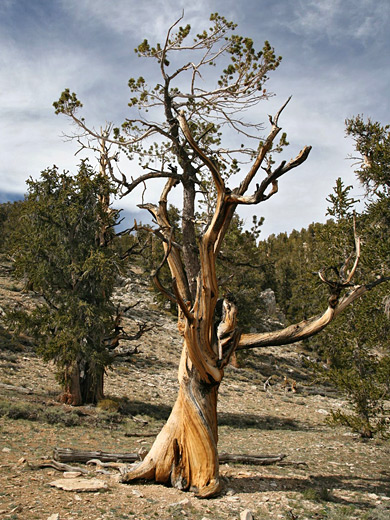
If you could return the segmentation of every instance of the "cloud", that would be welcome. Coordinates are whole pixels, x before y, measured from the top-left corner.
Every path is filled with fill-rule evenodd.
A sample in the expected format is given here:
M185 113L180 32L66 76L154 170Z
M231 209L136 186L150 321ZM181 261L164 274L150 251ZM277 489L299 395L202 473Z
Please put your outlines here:
M279 193L265 204L244 211L266 215L266 233L305 225L313 220L323 219L326 208L325 196L330 193L336 177L342 175L349 185L353 179L353 171L345 158L353 146L344 137L344 119L360 112L382 122L389 112L388 88L390 71L382 65L390 44L387 34L390 4L383 0L295 0L291 3L284 0L249 0L239 3L234 0L145 0L141 3L134 0L56 0L3 0L0 4L0 69L0 138L2 145L2 162L0 166L0 192L25 192L25 179L30 175L37 177L42 169L55 163L59 168L73 170L80 159L74 156L76 145L62 141L61 134L72 132L67 119L54 114L52 103L66 86L77 93L84 106L82 112L89 124L99 127L107 120L119 124L129 115L127 79L131 76L155 77L149 60L138 60L132 49L145 37L152 42L164 40L166 29L185 11L184 23L190 23L196 30L204 27L210 12L218 12L239 23L238 33L253 37L258 48L267 38L285 58L280 68L271 75L269 88L278 95L250 111L251 120L267 122L267 113L274 114L290 94L294 97L280 119L291 145L284 156L287 160L307 144L313 145L313 151L305 164L281 180ZM133 209L143 193L141 189L122 204ZM123 160L120 167L134 173L134 166ZM145 195L148 200L155 200L158 187ZM178 187L174 192L177 204L181 193Z
M349 39L364 45L375 43L377 39L387 34L390 11L390 5L387 1L367 0L299 0L295 2L291 20L287 20L283 23L294 33L302 35L315 41L325 36L331 45L339 45Z
M75 16L79 22L92 25L97 23L110 31L121 35L136 34L138 39L147 38L153 38L153 40L164 39L168 27L181 16L183 10L185 10L185 23L197 23L205 17L210 10L211 2L204 0L199 0L195 3L187 0L145 0L141 2L133 0L116 0L108 5L106 0L62 0L62 8Z

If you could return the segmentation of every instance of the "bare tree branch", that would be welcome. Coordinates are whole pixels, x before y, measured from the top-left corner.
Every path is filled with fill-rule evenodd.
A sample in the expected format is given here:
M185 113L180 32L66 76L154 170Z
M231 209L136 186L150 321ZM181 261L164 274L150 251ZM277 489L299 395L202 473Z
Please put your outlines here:
M284 104L279 110L273 119L269 117L272 126L270 131L264 143L260 148L255 161L250 170L243 181L240 186L236 191L238 195L244 195L248 188L251 182L259 169L266 155L271 149L274 139L280 131L282 129L278 127L278 120L280 115L291 99L291 95Z
M303 163L307 158L311 150L311 146L307 146L293 159L291 159L288 163L282 162L279 167L269 173L267 177L262 181L260 185L257 185L255 193L250 196L236 195L234 190L228 199L237 204L257 204L260 202L267 200L278 191L278 186L277 179L292 169ZM265 192L270 185L273 187L267 195ZM242 191L242 186L241 184L239 191Z
M213 160L206 155L199 147L193 138L184 115L183 111L179 114L178 118L181 128L188 142L211 172L218 192L224 192L225 188L223 180L219 172L218 167L214 164Z

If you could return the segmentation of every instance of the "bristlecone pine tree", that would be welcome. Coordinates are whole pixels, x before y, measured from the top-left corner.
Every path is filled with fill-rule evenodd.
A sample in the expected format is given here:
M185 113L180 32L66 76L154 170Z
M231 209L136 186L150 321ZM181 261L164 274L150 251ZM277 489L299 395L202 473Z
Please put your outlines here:
M119 147L129 159L138 157L144 172L135 178L127 179L121 167L120 175L110 170L124 196L146 181L166 178L158 204L145 203L140 206L151 213L157 226L156 233L163 241L165 256L162 263L168 264L172 278L172 288L166 288L159 281L159 268L154 274L154 279L160 290L178 305L178 327L184 341L178 375L179 393L169 418L143 462L123 476L124 483L143 478L172 485L183 490L196 490L200 498L215 495L220 489L217 444L218 439L217 410L218 389L224 375L224 369L235 351L272 345L285 345L318 333L350 304L371 288L369 284L353 286L351 282L359 258L360 244L357 238L356 261L342 271L340 279L328 280L322 271L320 277L329 287L330 293L327 309L322 314L275 332L250 334L242 334L237 326L237 308L233 299L224 298L222 317L217 318L216 305L220 295L215 262L237 206L262 204L278 192L278 179L307 160L311 148L307 146L294 158L276 165L272 155L287 145L285 133L280 136L279 119L287 101L270 121L270 131L263 140L258 137L262 126L247 119L247 112L270 95L265 87L268 73L279 66L280 59L267 41L260 52L255 51L252 39L235 35L235 25L217 14L212 14L208 28L192 36L190 26L179 27L180 19L169 28L165 42L152 47L146 39L136 50L139 56L153 60L161 77L155 86L150 87L144 78L130 79L129 86L132 96L129 103L133 115L120 128L106 127L104 138L106 142ZM76 114L82 103L67 88L55 104L56 112L68 115L80 128L79 140L88 135L85 147L102 138ZM167 206L172 190L179 184L182 190L181 241L176 240L175 230L170 221ZM222 145L226 130L230 132L227 143L231 143L234 131L238 141L236 146ZM234 175L238 173L240 181L234 188L227 185ZM200 215L197 204L200 198L205 204ZM241 172L241 162L250 164Z

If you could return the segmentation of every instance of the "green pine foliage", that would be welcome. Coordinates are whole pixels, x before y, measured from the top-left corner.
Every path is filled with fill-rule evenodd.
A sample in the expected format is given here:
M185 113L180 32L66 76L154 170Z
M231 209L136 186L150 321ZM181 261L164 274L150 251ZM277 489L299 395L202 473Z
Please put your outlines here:
M12 203L10 202L0 204L0 253L8 255L10 251L10 245L11 239L13 232L17 225L17 217L19 213L19 209L22 201L17 201Z
M78 172L75 176L59 172L55 166L44 171L38 181L28 180L28 193L19 209L18 224L12 235L12 250L15 261L15 273L26 281L27 287L42 296L42 302L32 312L14 311L9 318L26 330L38 340L37 351L45 361L53 360L56 364L59 380L65 389L76 363L87 373L91 388L85 389L84 401L94 402L95 391L93 386L98 378L110 364L109 339L113 332L115 311L111 298L120 262L111 245L118 213L106 208L102 201L112 188L104 176L95 173L86 162L82 162ZM101 239L102 228L106 231L103 245Z
M354 221L357 235L361 237L362 248L360 261L353 283L370 283L390 276L390 207L388 169L387 159L389 152L389 129L371 121L366 122L360 117L347 121L347 134L353 136L356 150L362 158L356 175L366 188L366 204L362 212L354 215L356 201L350 194L352 186L346 186L341 179L337 179L333 192L327 198L329 205L327 213L331 218L324 224L312 224L306 229L276 236L271 235L268 239L259 243L260 254L264 260L268 258L268 284L275 292L277 301L290 323L315 314L326 302L327 288L317 276L320 270L329 281L337 280L346 260L355 250ZM390 398L390 348L388 339L390 331L390 301L388 284L383 284L349 307L319 335L304 342L320 359L315 373L336 387L348 397L350 404L350 412L335 410L332 415L333 423L346 425L364 437L371 437L377 433L386 434L390 428L389 416L384 406L385 400ZM351 259L346 269L351 269L355 258Z
M390 183L390 125L383 126L378 122L374 122L369 118L366 122L363 117L359 116L346 120L346 131L347 135L352 137L355 143L355 149L358 154L354 159L359 161L359 167L356 171L359 180L365 187L369 195L375 195L382 194L389 195Z
M230 227L225 237L217 262L217 273L220 289L220 297L229 294L233 295L239 309L238 322L241 329L248 332L253 328L259 330L259 314L263 309L263 302L261 298L261 292L268 287L266 280L267 265L261 261L257 244L263 219L258 220L254 216L252 228L248 230L244 230L244 222L236 214L232 220Z

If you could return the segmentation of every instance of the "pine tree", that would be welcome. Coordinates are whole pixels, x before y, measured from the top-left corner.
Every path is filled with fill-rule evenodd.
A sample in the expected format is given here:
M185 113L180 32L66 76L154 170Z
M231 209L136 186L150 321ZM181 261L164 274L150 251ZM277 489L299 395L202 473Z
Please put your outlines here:
M271 95L265 86L269 73L279 66L280 60L267 40L260 51L256 51L253 40L235 33L236 25L214 12L204 31L192 35L190 25L180 26L181 18L168 29L164 42L151 45L146 39L135 49L139 56L153 62L159 75L158 83L149 83L142 77L130 79L130 115L120 127L99 136L78 113L81 104L76 95L66 89L55 104L56 112L66 114L80 129L79 139L87 148L102 140L115 146L130 160L137 158L144 171L135 177L133 167L128 177L122 168L111 173L123 195L154 179L166 179L157 203L142 203L140 207L150 212L163 242L164 256L154 278L161 291L178 306L178 328L183 337L183 347L178 376L179 393L169 418L145 459L121 478L127 482L144 477L171 484L181 489L197 489L200 497L211 497L220 490L217 444L218 435L217 414L218 390L224 376L224 369L235 351L274 345L279 346L298 341L321 331L351 303L368 291L364 283L349 290L350 276L331 284L327 307L324 312L280 330L245 334L237 326L237 304L228 294L222 302L222 312L218 314L219 284L216 263L236 210L241 205L255 205L265 202L277 193L280 179L306 161L312 148L306 145L294 158L276 163L275 155L288 144L278 122L289 99L270 120L267 136L259 136L262 126L258 120L252 121L248 117L254 106ZM180 243L168 212L173 190L180 185L182 190ZM165 287L159 280L160 265L169 267L171 284ZM206 219L199 220L199 200L201 196L206 206ZM235 174L244 167L239 180Z
M104 197L112 189L106 177L95 173L86 162L82 162L77 174L60 173L55 166L42 172L39 181L28 180L28 193L20 207L19 222L12 235L12 246L16 275L26 280L28 288L42 296L42 302L30 313L15 311L12 317L20 326L28 329L38 342L37 351L45 361L53 360L57 368L57 377L63 389L61 401L74 405L96 402L103 397L103 381L105 369L111 364L109 348L110 340L114 332L115 309L111 298L120 262L111 245L118 212L107 209ZM105 242L101 242L102 228L105 232Z

